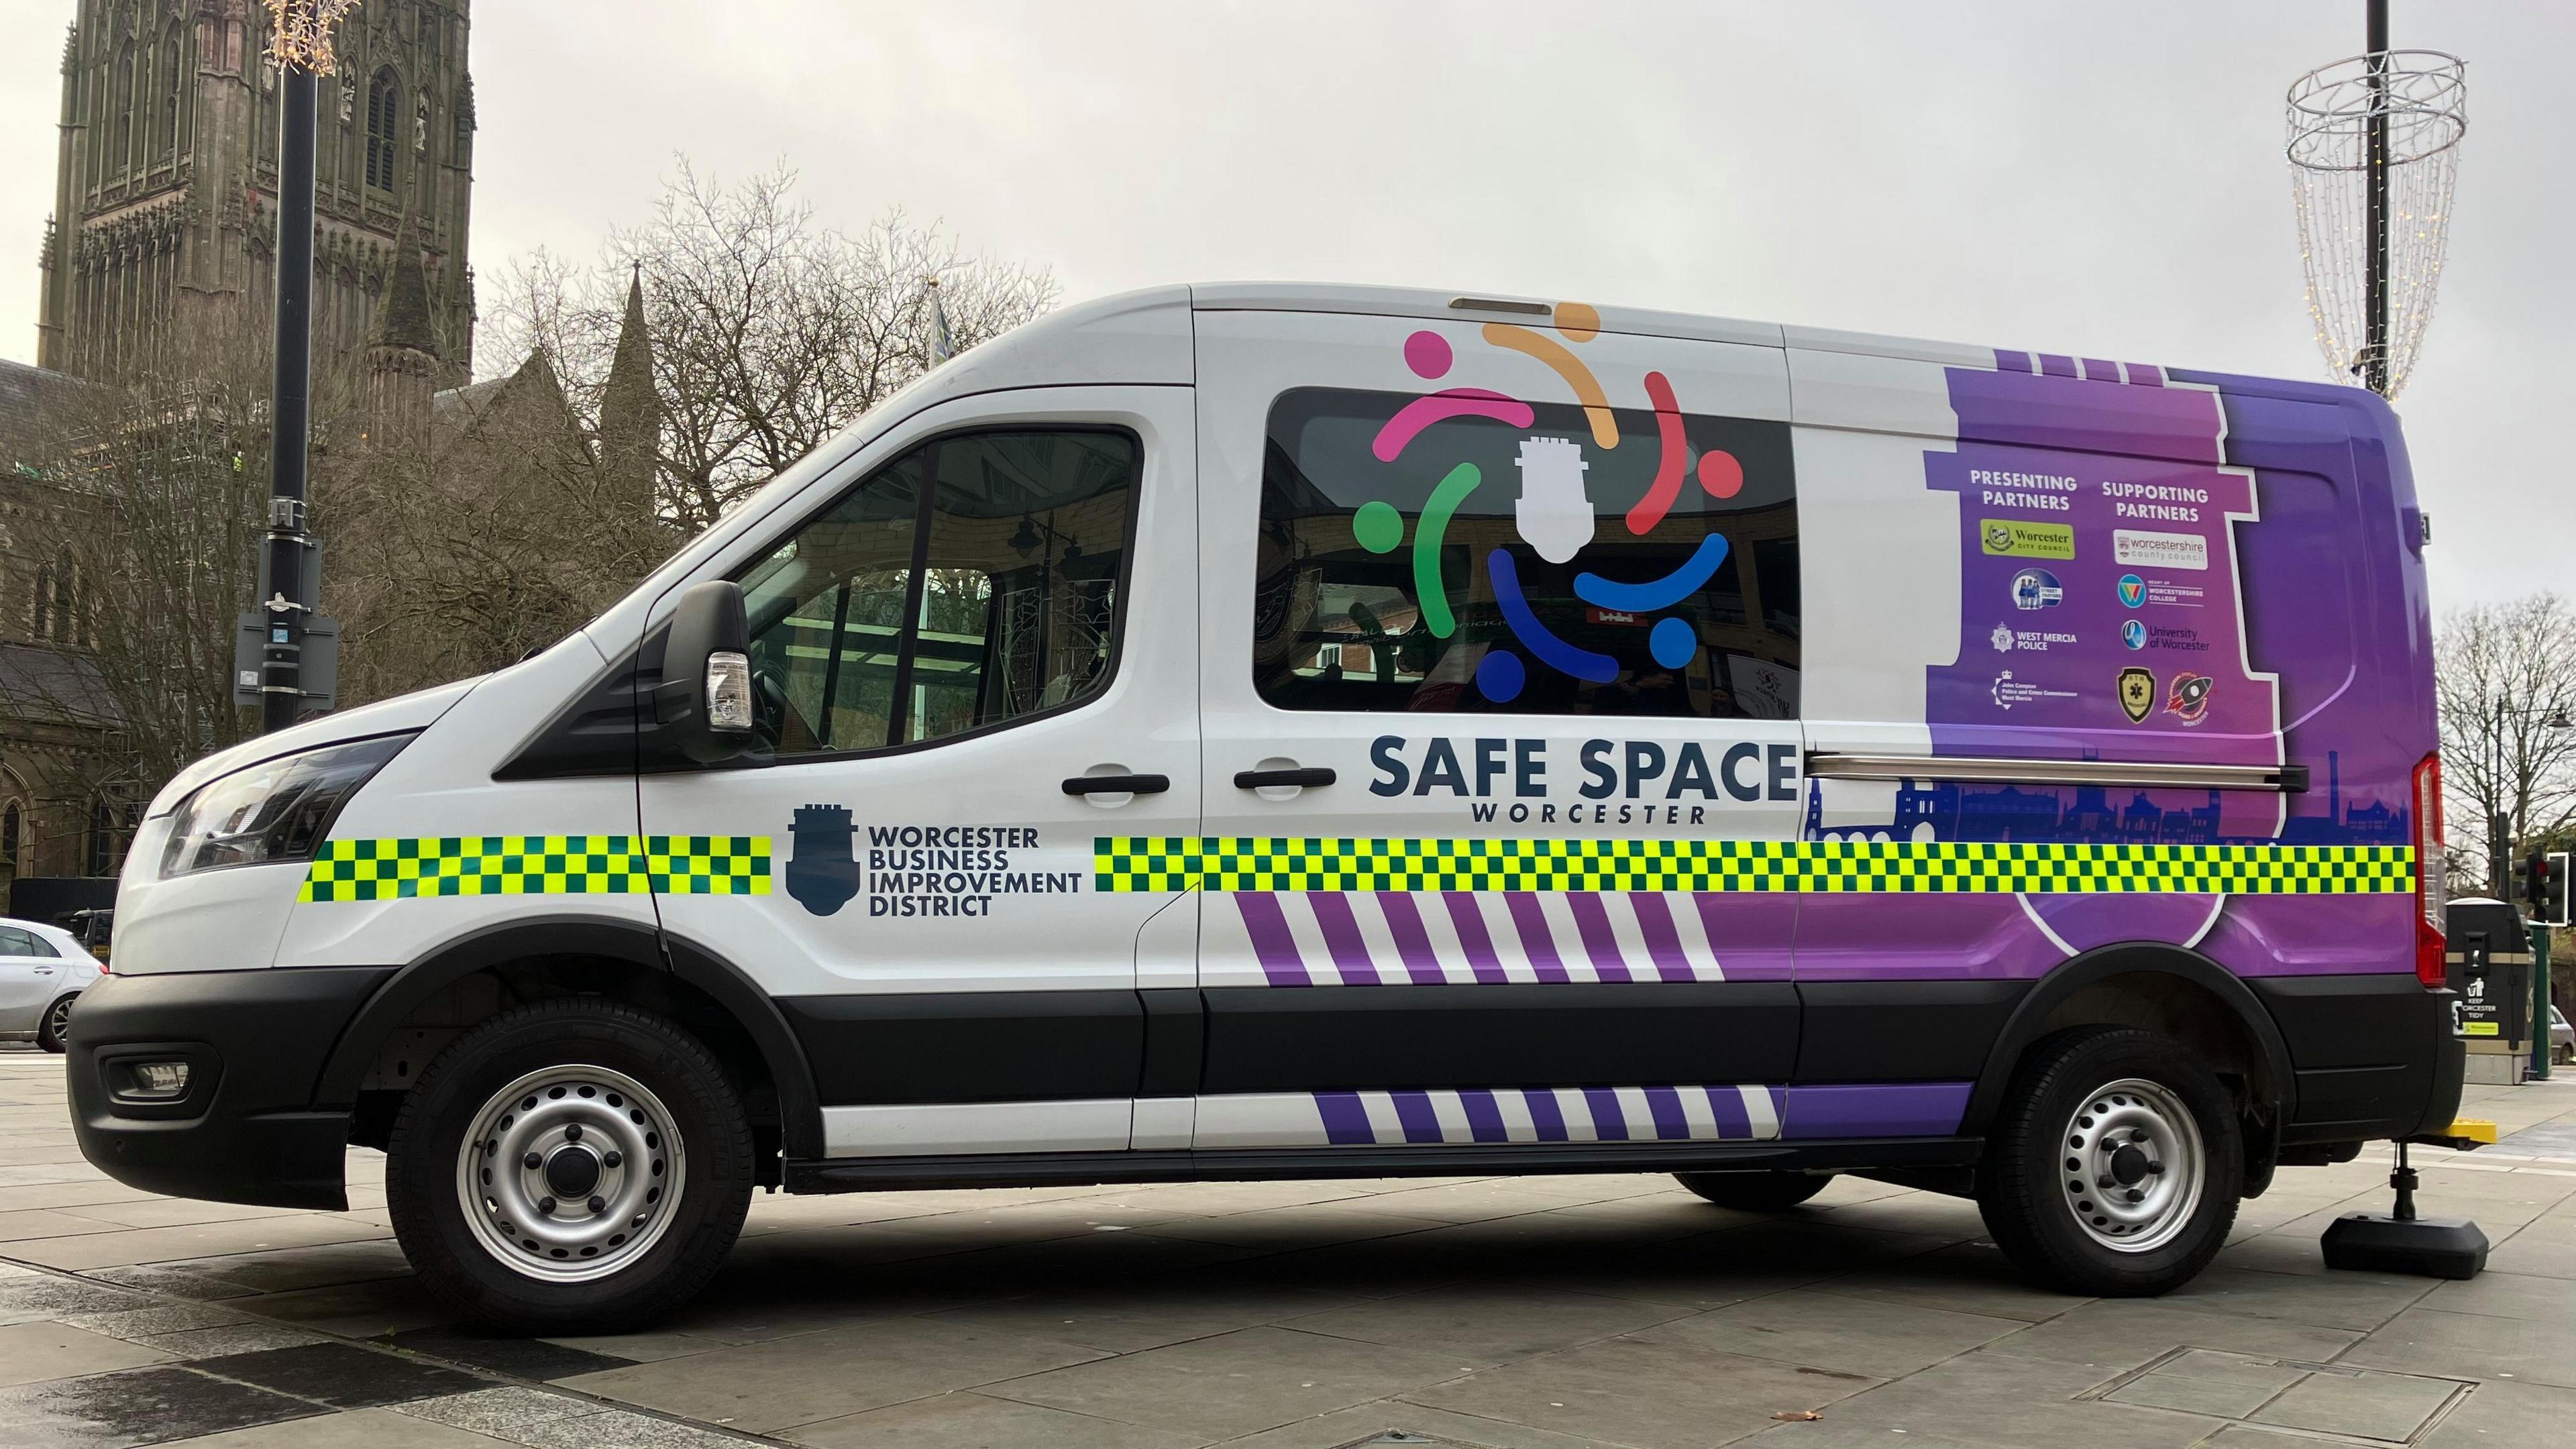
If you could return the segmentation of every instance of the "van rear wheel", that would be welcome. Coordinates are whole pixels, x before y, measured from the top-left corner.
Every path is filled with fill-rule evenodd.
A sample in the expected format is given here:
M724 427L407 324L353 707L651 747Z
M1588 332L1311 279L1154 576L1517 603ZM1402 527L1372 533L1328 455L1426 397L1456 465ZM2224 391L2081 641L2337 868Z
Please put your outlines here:
M475 1323L523 1333L609 1332L638 1325L677 1306L699 1291L732 1246L746 1217L753 1176L753 1141L741 1102L717 1061L696 1038L657 1016L601 998L573 998L525 1006L492 1019L456 1040L429 1065L403 1103L390 1138L386 1183L392 1223L406 1254L432 1292Z
M2153 1032L2094 1026L2057 1033L2034 1046L2018 1068L1989 1140L1977 1195L1982 1217L1995 1242L2027 1275L2063 1291L2098 1296L2156 1296L2190 1281L2222 1247L2233 1222L2242 1185L2243 1151L2235 1104L2212 1072L2179 1043Z
M1755 1172L1688 1172L1674 1174L1682 1185L1705 1200L1725 1208L1751 1212L1780 1212L1797 1206L1816 1196L1831 1181L1833 1173Z

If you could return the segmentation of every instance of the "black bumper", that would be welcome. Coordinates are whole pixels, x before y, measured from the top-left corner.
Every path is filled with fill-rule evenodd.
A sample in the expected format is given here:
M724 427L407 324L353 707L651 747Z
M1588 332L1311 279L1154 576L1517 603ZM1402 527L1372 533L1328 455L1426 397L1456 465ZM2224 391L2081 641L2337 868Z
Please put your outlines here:
M2285 1144L2336 1143L2407 1137L2447 1127L2457 1112L2464 1071L2464 1047L2451 1033L2452 991L2426 988L2411 974L2390 974L2257 978L2250 981L2282 1032L2295 1072L2295 1108L2282 1136Z
M77 1139L86 1158L121 1183L154 1193L270 1206L345 1209L344 1164L351 1106L313 1101L322 1067L357 1009L391 973L390 967L279 969L107 976L84 993L70 1030L69 1090ZM176 1103L138 1104L114 1099L109 1074L135 1059L189 1061L188 1094Z

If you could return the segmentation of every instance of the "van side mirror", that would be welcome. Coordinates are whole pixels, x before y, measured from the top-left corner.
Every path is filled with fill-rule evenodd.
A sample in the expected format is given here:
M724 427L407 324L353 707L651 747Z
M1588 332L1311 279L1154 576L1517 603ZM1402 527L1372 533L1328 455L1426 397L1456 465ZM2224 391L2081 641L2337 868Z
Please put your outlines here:
M699 763L714 764L733 758L757 746L745 600L738 583L710 580L684 590L668 626L660 684L653 691L654 716L684 756Z

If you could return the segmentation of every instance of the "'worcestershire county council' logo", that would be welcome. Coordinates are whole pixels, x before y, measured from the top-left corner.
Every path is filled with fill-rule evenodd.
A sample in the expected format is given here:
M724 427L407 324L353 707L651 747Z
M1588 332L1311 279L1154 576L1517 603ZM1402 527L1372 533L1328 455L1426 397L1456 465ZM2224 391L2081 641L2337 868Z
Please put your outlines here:
M2138 608L2143 604L2145 586L2141 577L2135 574L2122 575L2118 582L2117 587L2120 600L2125 607Z
M2130 650L2139 650L2144 648L2147 642L2147 630L2141 621L2134 618L2124 621L2121 630L2121 636L2124 643Z
M2063 591L2055 575L2043 569L2023 569L2013 577L2011 584L2012 599L2017 609L2037 610L2058 605L2063 600Z

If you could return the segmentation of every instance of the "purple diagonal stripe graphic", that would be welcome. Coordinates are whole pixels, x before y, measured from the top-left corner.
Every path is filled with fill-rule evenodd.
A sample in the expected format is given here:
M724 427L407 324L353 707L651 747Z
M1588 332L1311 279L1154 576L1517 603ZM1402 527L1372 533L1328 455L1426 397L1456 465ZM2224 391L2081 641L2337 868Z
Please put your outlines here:
M1661 893L1637 892L1628 896L1638 917L1645 942L1661 979L1667 981L1690 981L1696 979L1696 971L1684 948L1673 920L1668 900Z
M1243 891L1233 893L1258 961L1270 986L1313 985L1286 920L1280 900L1274 893Z
M1414 896L1406 892L1378 892L1374 897L1381 907L1407 973L1416 984L1443 984L1445 980L1441 966L1423 923Z
M1357 1092L1318 1092L1313 1095L1329 1143L1335 1145L1366 1145L1375 1143L1374 1134Z
M1418 1090L1391 1092L1392 1103L1403 1128L1405 1141L1412 1144L1437 1144L1443 1141L1442 1130L1428 1093Z
M1537 980L1545 982L1565 982L1571 979L1556 949L1551 931L1536 895L1528 892L1504 892L1504 899L1521 941L1522 950L1532 966Z
M1543 1141L1562 1142L1570 1139L1553 1090L1541 1088L1523 1089L1522 1094L1530 1112L1537 1139Z
M1629 1140L1629 1131L1615 1091L1607 1088L1587 1088L1582 1090L1593 1117L1597 1137L1603 1141Z
M1655 1137L1664 1140L1688 1140L1691 1136L1691 1130L1682 1108L1677 1089L1670 1086L1649 1086L1643 1090L1655 1128Z
M1491 1089L1467 1089L1460 1092L1461 1105L1470 1127L1473 1141L1480 1143L1497 1143L1508 1141L1508 1130Z
M1733 1087L1710 1086L1703 1089L1712 1111L1712 1116L1720 1139L1744 1139L1753 1136L1749 1115L1738 1091Z
M1357 924L1348 896L1341 892L1314 892L1307 895L1327 945L1344 984L1383 984Z
M1497 954L1476 896L1472 892L1452 891L1444 893L1445 903L1477 982L1482 983L1500 983L1509 979Z
M1568 903L1578 926L1578 932L1600 980L1606 982L1626 982L1632 979L1600 892L1567 892Z

